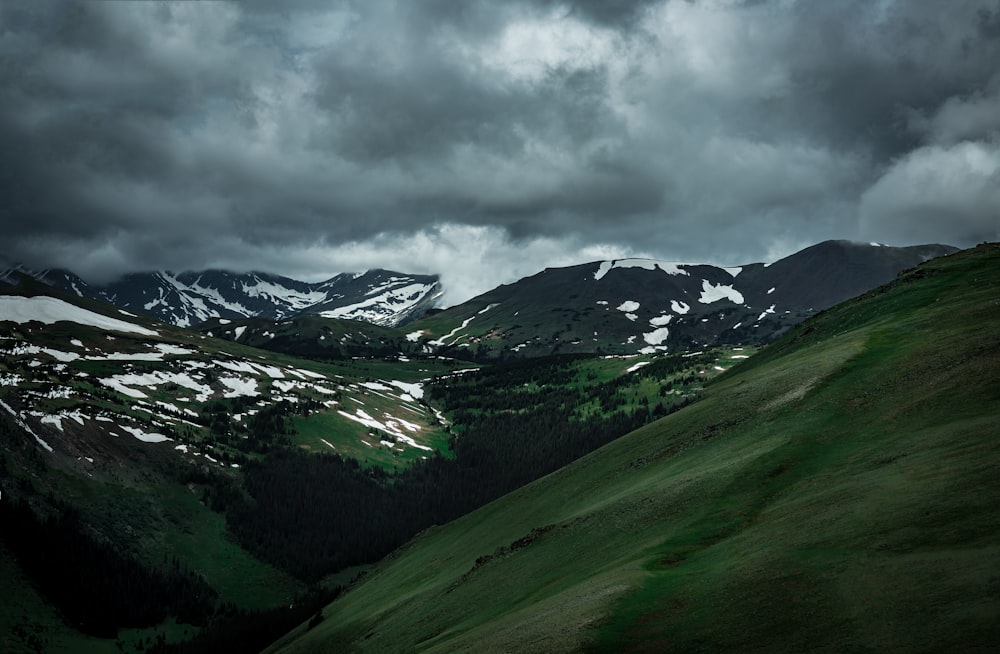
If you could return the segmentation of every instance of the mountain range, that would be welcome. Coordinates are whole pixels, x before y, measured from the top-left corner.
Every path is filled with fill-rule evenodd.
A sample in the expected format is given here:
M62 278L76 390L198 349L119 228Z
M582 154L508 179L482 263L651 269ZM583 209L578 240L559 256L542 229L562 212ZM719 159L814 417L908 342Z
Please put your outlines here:
M14 281L25 275L81 297L96 299L180 326L191 326L222 319L207 327L215 334L267 347L268 340L286 332L301 333L299 326L280 328L277 323L313 316L353 320L385 327L414 326L404 334L382 334L383 341L407 350L401 336L422 350L461 353L462 348L488 356L516 354L533 355L567 352L650 353L714 342L765 342L819 311L889 281L902 270L957 249L942 244L901 247L828 240L771 263L755 263L734 267L637 259L603 261L543 271L439 312L435 305L444 295L437 275L414 275L381 270L339 274L324 282L308 283L261 272L237 273L224 271L132 273L104 286L91 285L70 271L54 269L37 272L17 266L0 273L0 280ZM275 346L319 352L335 342L304 344L300 342ZM251 318L260 320L216 327Z
M443 310L433 309L397 330L373 330L362 325L338 324L305 316L282 322L264 320L210 321L199 327L206 333L267 349L320 358L334 358L374 352L434 353L463 359L487 361L503 358L543 356L554 354L644 354L695 349L716 344L761 344L771 341L805 319L829 307L893 279L900 272L932 258L956 251L954 247L939 245L900 247L844 241L824 241L770 264L756 263L733 268L639 259L602 261L561 268L550 268Z
M0 280L15 281L25 275L81 297L105 301L124 309L153 317L180 326L191 326L213 318L230 319L252 317L262 317L279 321L302 315L359 320L379 325L392 326L403 324L434 305L442 294L437 275L408 275L382 270L370 270L363 273L342 273L322 282L310 283L261 272L236 273L218 270L174 273L164 271L129 274L106 285L91 285L70 271L57 269L35 271L13 266L0 274Z

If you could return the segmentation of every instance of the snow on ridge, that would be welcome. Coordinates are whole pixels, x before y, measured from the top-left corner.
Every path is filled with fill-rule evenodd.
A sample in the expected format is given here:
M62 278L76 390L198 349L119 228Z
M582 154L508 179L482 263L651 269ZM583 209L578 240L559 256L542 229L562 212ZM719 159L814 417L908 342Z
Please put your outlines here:
M388 290L395 286L398 286L400 283L413 282L412 278L392 276L386 281L371 287L364 295L367 296L371 296Z
M728 299L737 304L744 304L744 298L742 294L731 286L722 284L714 285L707 280L703 280L703 289L698 301L704 304L710 304L723 299Z
M254 275L255 284L249 285L245 282L241 282L242 292L248 296L280 299L293 309L303 309L323 301L327 299L327 295L320 291L302 292L261 279Z
M0 316L2 320L23 323L34 321L50 324L60 321L66 321L107 330L151 336L158 336L157 332L134 324L99 314L76 306L54 297L46 296L23 297L19 296L0 296Z
M386 324L387 320L405 310L409 309L418 303L433 288L433 284L423 284L415 283L389 290L385 292L357 303L323 311L319 315L323 317L359 319L382 325Z
M197 278L193 284L187 285L176 278L166 273L160 273L161 278L170 283L179 290L200 295L202 298L189 298L198 309L198 317L204 320L217 316L217 312L210 309L204 304L203 298L238 314L249 317L255 315L252 311L238 302L233 302L226 299L220 294L218 290L212 287L200 285L201 275ZM182 293L182 298L187 294Z
M647 259L627 258L600 262L598 268L594 273L594 280L601 280L611 270L617 268L640 268L653 271L658 269L663 272L670 275L689 275L689 273L680 267L694 264L688 264Z

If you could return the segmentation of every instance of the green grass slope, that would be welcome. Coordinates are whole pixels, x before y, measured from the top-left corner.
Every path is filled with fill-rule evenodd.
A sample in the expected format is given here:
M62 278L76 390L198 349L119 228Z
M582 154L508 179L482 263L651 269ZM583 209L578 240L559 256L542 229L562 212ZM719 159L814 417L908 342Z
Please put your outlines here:
M1000 245L987 245L918 266L887 286L823 313L709 385L703 400L612 443L573 464L452 523L429 530L383 562L345 596L328 606L319 624L303 625L267 650L273 652L415 652L910 651L994 651L1000 643L1000 275Z

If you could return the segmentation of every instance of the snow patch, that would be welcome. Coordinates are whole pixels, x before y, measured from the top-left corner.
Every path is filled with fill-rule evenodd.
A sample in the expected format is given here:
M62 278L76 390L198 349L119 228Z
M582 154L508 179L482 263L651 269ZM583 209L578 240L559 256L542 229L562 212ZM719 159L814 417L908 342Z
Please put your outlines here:
M402 390L407 394L418 400L424 396L424 391L422 385L418 383L409 383L396 380L388 381L388 383Z
M257 383L255 379L247 379L235 377L220 377L219 382L228 387L231 391L224 393L223 397L228 398L233 398L241 396L245 396L250 397L259 395L257 388Z
M173 440L162 434L156 433L148 433L138 428L119 425L119 428L133 435L137 439L144 442L153 443Z
M723 299L728 299L737 304L744 304L744 298L742 294L731 286L722 284L714 285L707 280L703 280L703 289L698 301L704 304L710 304Z
M759 321L763 319L766 315L775 313L775 305L772 304L770 307L760 314L757 320Z
M660 345L668 338L669 332L668 328L662 327L650 332L642 335L645 342L650 345Z

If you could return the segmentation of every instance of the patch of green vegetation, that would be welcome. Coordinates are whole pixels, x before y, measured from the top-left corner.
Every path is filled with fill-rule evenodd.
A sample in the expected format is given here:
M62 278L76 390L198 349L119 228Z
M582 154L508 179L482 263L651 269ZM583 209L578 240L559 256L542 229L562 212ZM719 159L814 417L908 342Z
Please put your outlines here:
M235 543L228 532L224 516L210 510L201 503L194 489L170 485L157 488L158 503L166 515L171 528L164 531L156 544L147 548L151 557L176 557L193 570L197 570L220 595L220 600L242 609L259 609L286 603L305 589L304 585L287 574L253 557Z

